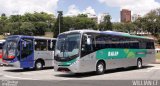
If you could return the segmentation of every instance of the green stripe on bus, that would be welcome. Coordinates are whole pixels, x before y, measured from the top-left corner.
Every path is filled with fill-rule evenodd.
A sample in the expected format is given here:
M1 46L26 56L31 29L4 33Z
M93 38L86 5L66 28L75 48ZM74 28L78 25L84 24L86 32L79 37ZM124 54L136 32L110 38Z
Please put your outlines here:
M73 60L65 62L61 62L61 65L66 65L66 66L70 65L76 61L76 59L73 59Z
M99 59L105 59L103 60L108 59L115 59L130 58L145 57L146 57L147 50L145 49L101 49L103 50L98 50L96 53L96 58Z

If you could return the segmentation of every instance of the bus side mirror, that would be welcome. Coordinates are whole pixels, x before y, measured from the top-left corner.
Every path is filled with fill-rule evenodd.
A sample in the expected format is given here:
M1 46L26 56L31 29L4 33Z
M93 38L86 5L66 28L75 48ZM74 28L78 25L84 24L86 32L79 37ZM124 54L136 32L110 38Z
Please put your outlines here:
M52 40L50 43L50 48L54 47L53 46Z
M86 42L87 40L87 45L90 45L91 44L91 40L87 34L85 34L83 35L87 38Z
M26 41L23 42L23 47L26 47L27 43L26 45Z
M87 45L90 45L91 43L91 39L89 38L87 38Z
M21 40L22 47L26 47L27 43L27 42L22 39Z

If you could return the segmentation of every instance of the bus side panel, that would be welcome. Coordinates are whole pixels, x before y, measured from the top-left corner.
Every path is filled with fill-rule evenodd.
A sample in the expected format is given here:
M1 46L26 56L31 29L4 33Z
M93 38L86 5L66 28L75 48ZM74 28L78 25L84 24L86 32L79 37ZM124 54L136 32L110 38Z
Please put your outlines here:
M22 36L20 40L20 45L19 43L20 49L20 67L23 68L27 68L34 67L34 51L33 47L34 49L33 44L33 37Z
M142 59L142 65L145 65L150 64L154 62L155 62L155 56L154 49L152 49L148 50L150 49L146 50L145 54L143 55L135 55L137 56L133 58L129 58L121 59L122 63L120 64L117 63L117 65L121 65L123 67L136 66L137 64L137 59L140 58ZM138 52L133 52L136 53ZM139 51L141 51L140 49Z
M27 68L34 67L34 59L33 61L34 55L34 51L32 54L28 56L23 59L21 59L20 63L20 67L23 68Z
M80 58L79 63L79 72L85 72L96 71L96 63L97 61L96 56L96 52L94 52L92 53Z
M124 49L103 49L105 50L100 50L96 52L92 53L80 58L79 65L79 72L84 72L95 71L96 69L96 65L97 61L102 60L104 60L106 64L106 69L110 69L123 67L136 66L137 64L137 59L140 58L141 58L143 62L143 66L144 65L151 63L155 61L155 58L154 49L149 50L143 49L132 49L128 50ZM108 56L108 52L112 51L110 52L117 51L119 52L119 55L111 57L112 56ZM125 52L122 52L123 51Z
M153 48L152 50L145 50L144 54L142 53L138 55L137 53L140 52L144 51L144 49L139 50L141 49L137 50L133 50L129 51L129 53L133 53L134 52L135 53L134 57L130 57L120 58L117 57L117 58L108 59L106 63L107 63L106 66L107 69L118 68L123 67L136 66L137 64L137 59L140 58L142 59L142 65L146 65L154 62L155 60L155 56ZM124 54L126 53L121 53Z
M54 51L35 51L34 57L36 57L34 59L35 61L39 59L42 59L45 63L44 67L45 66L46 67L50 67L54 65L53 63L54 61Z
M153 49L149 49L148 48L147 53L145 58L142 58L143 64L144 65L151 64L149 63L154 63L156 59L155 56L155 50Z

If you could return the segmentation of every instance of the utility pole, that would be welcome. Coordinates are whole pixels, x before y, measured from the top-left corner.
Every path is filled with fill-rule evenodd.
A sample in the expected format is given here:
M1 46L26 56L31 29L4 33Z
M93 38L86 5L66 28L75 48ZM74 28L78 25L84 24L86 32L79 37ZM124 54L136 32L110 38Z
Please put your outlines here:
M58 24L59 30L59 35L61 31L61 24L62 20L61 22L62 18L61 20L63 13L63 11L57 11L58 15L58 22L59 20Z

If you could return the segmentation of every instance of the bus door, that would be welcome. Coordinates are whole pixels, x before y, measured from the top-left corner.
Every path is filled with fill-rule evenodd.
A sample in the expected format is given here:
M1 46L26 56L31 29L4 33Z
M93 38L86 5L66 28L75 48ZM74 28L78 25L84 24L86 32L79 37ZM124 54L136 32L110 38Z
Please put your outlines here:
M22 38L20 41L20 66L21 68L25 68L34 67L34 54L33 39L31 38Z
M92 71L92 69L94 69L93 63L94 65L96 62L95 58L95 54L92 53L94 52L93 45L94 45L93 42L93 37L89 36L91 35L84 34L82 39L82 43L81 56L83 59L81 62L82 66L82 68L80 69L85 70Z

